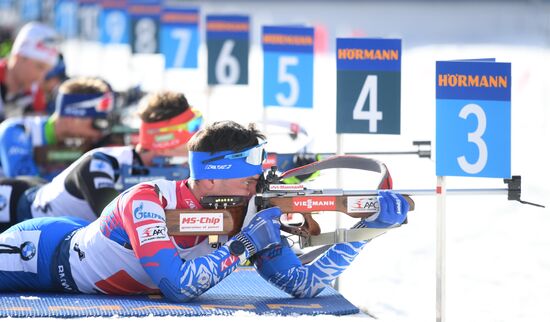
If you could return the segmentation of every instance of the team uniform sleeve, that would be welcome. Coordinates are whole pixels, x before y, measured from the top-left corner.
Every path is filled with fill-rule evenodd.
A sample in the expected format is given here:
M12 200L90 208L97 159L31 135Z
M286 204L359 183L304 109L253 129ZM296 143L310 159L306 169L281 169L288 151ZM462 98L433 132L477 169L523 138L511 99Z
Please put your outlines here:
M26 133L23 125L19 124L11 124L7 123L0 126L0 159L5 177L13 177L21 175L35 176L40 174L34 160L32 142Z
M158 188L149 184L142 184L136 186L119 199L118 209L122 211L123 225L133 249L143 268L165 296L172 301L186 302L200 295L218 283L236 269L239 258L230 254L227 246L223 246L207 255L188 260L181 259L174 245L168 236L164 210L167 201L159 195Z
M300 298L310 298L316 296L321 292L350 265L365 245L367 242L355 242L335 244L331 247L322 255L313 262L303 266L286 241L280 245L273 248L262 251L256 255L255 266L262 277L277 287L291 295Z
M114 158L106 154L99 152L87 155L72 171L65 180L65 187L74 195L79 196L86 200L96 215L99 216L104 208L119 194L115 187L115 183L118 177L118 161Z

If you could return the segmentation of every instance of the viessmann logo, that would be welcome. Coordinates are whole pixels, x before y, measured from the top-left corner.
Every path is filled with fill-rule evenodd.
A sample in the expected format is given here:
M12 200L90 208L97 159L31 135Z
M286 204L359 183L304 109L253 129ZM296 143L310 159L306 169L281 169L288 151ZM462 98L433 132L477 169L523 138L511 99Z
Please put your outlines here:
M336 197L296 197L292 199L293 205L293 210L298 211L327 211L336 210Z

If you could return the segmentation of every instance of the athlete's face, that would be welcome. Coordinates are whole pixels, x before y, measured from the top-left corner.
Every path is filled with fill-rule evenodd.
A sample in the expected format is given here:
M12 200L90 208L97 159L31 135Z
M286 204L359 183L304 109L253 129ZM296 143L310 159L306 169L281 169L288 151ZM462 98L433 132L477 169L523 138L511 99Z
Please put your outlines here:
M188 149L186 143L169 149L164 149L146 150L141 148L141 146L138 146L138 151L140 152L140 156L145 165L149 166L153 166L153 159L160 156L169 158L174 157L183 157L188 158Z
M66 117L65 116L65 121L68 125L67 136L72 137L80 138L91 142L95 142L100 140L103 135L101 131L93 127L93 118Z
M15 58L15 63L13 66L14 79L21 90L29 90L33 83L41 82L45 77L47 73L53 66L41 61L24 57L24 56L17 55Z
M252 197L256 192L256 186L258 182L260 176L258 175L244 178L226 179L213 179L213 190L208 194L215 196L239 196Z

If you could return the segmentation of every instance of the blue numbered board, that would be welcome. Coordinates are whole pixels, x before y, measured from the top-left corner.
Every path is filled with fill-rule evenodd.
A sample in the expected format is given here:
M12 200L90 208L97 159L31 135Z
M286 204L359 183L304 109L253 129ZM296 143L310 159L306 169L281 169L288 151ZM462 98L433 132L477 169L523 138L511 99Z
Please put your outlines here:
M313 59L314 37L314 29L306 27L292 27L264 26L262 30L262 43L264 55L264 95L263 100L264 106L276 106L309 108L313 108Z
M208 57L208 85L215 85L221 84L225 85L241 85L248 84L248 62L250 42L250 20L248 16L242 15L209 15L206 19L206 30Z
M165 56L165 68L197 68L198 64L198 59L199 35L198 31L199 15L199 10L195 8L164 7L161 17L161 38L160 36L161 45L160 52Z
M78 2L75 0L58 0L54 7L55 15L54 22L55 28L60 35L66 39L73 38L77 37L78 31L77 24L78 14Z
M400 134L401 66L401 39L348 39L337 39L337 133Z
M99 17L100 35L100 42L105 45L112 44L129 44L129 37L130 23L127 4L127 0L102 0L102 10Z
M436 65L436 176L465 176L480 177L509 178L511 171L511 108L510 100L511 92L511 63L503 63L476 61L438 61Z

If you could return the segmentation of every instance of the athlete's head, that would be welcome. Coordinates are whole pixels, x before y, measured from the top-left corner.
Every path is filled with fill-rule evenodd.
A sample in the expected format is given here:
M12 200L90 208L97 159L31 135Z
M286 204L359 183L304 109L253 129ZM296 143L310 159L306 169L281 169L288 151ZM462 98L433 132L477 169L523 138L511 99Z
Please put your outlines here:
M202 115L198 110L191 108L184 94L170 91L162 91L150 94L141 99L139 106L138 114L142 122L141 123L139 134L139 142L136 148L140 153L145 164L150 164L153 157L158 156L164 156L168 157L177 156L187 156L187 142L198 130L202 124Z
M23 26L18 33L14 41L8 64L13 86L17 88L11 90L28 90L33 83L42 81L50 69L55 66L58 58L58 51L57 46L59 39L54 29L46 25L35 22L30 22Z
M262 171L262 164L265 158L264 146L266 137L256 129L253 123L245 127L233 121L219 121L206 127L195 134L188 143L191 186L197 197L218 195L251 196L256 192L256 183Z
M114 100L110 85L105 81L99 78L91 77L80 77L67 80L60 85L57 95L56 100L55 112L53 116L58 133L62 137L74 137L96 141L103 137L103 132L108 125L108 117L113 108Z

